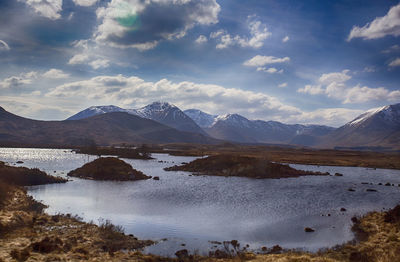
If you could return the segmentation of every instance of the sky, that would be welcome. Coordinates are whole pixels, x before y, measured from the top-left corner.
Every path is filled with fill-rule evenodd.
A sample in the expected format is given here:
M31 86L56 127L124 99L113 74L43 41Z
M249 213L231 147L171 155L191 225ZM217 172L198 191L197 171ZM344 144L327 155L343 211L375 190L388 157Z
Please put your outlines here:
M194 108L213 114L238 113L250 119L275 120L285 123L322 124L338 127L353 119L366 110L400 102L400 2L392 0L345 0L331 1L309 0L124 0L0 0L0 106L13 113L30 118L46 120L62 120L90 106L103 105L114 105L126 108L139 108L155 101L166 101L184 110Z

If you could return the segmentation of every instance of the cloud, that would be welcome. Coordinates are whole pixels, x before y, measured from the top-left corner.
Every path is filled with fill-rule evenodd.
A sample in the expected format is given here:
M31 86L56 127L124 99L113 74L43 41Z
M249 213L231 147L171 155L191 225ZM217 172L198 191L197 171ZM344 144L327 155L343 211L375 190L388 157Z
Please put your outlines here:
M32 8L35 12L44 17L54 20L61 18L60 12L62 11L62 0L19 0L17 1L23 2Z
M106 68L110 66L110 60L105 58L98 49L98 46L96 46L96 43L90 40L80 40L78 41L74 41L72 44L79 52L69 59L68 64L71 65L83 64L91 66L94 69Z
M283 103L277 98L264 93L250 91L234 88L226 88L218 85L206 84L200 84L186 81L175 83L166 79L162 79L156 82L148 82L138 77L133 76L127 77L120 75L114 76L98 76L86 80L67 83L56 87L46 94L46 98L55 101L60 98L62 102L66 98L82 99L86 103L95 102L98 104L115 104L127 108L136 108L150 103L157 100L169 101L182 109L197 108L214 114L237 113L241 114L251 119L275 120L287 123L303 123L307 124L312 123L324 124L336 126L341 125L353 119L363 111L341 108L318 109L313 111L307 112L301 110L297 108Z
M97 69L101 68L105 68L109 66L110 61L106 59L98 59L91 61L89 64L92 68Z
M272 56L265 56L257 55L250 59L246 61L245 61L243 65L253 67L257 67L264 66L268 64L271 64L289 62L291 58L287 57L279 58Z
M83 64L89 60L89 56L86 54L77 54L73 56L68 62L68 64L72 65L79 64Z
M283 83L278 85L279 88L283 88L288 86L289 85L285 82Z
M389 53L396 52L400 51L400 46L398 45L394 45L390 47L389 48L382 51L382 53L388 54Z
M314 85L307 85L303 88L296 90L300 93L306 93L312 95L325 95L328 97L336 99L341 100L343 104L358 103L362 103L376 100L379 101L395 101L400 99L400 90L390 91L383 87L373 88L358 85L351 87L347 86L346 82L352 78L349 74L350 70L343 70L342 72L338 72L323 74L321 76L318 80L318 84Z
M0 51L6 51L10 50L10 47L9 46L5 41L1 40L0 41Z
M35 119L43 119L44 114L47 116L47 120L52 119L65 119L66 116L73 114L77 110L66 109L64 105L60 105L58 101L54 101L54 99L45 99L41 96L38 97L39 91L35 91L30 94L15 96L0 96L0 103L6 110L18 115Z
M377 71L378 70L374 67L365 67L363 70L363 72L372 73Z
M157 82L147 82L140 78L136 77L127 77L120 75L115 76L99 76L87 80L69 83L58 86L49 92L46 96L51 97L67 98L80 97L86 99L98 101L104 101L104 103L117 103L126 107L135 107L147 104L159 99L171 102L183 108L203 108L204 110L221 113L232 112L242 113L248 115L250 111L253 117L265 117L266 115L277 118L289 114L300 114L300 110L296 108L282 103L276 98L263 93L259 93L240 89L222 87L222 86L206 84L199 84L187 81L176 83L163 79Z
M285 43L289 41L290 40L289 36L285 36L282 40L283 43Z
M400 4L397 5L392 7L386 15L382 17L377 17L371 22L362 27L354 26L351 31L348 37L348 42L354 38L371 39L376 39L391 35L396 37L400 35Z
M259 67L258 66L257 71L260 71L272 74L277 73L283 73L283 69L279 70L273 67L269 68L263 67Z
M342 108L327 108L323 109L317 109L313 111L309 112L303 112L299 115L292 116L288 116L288 121L294 123L301 123L303 124L316 123L320 125L325 125L337 127L342 125L352 120L365 111L363 110L352 109Z
M301 88L297 90L299 93L307 93L312 95L323 94L325 93L325 91L322 87L321 85L314 85L316 86L311 85L307 85L303 88Z
M265 40L272 34L268 30L265 24L261 23L260 21L256 20L254 16L249 16L247 23L250 33L250 37L245 37L237 35L236 36L232 36L224 30L219 30L210 34L210 38L214 39L218 39L216 47L218 49L224 49L230 46L237 45L244 47L259 48L263 46Z
M208 40L206 36L202 35L201 35L194 41L199 44L206 43Z
M396 58L396 59L389 63L390 68L391 67L395 67L400 66L400 58Z
M46 72L42 74L43 77L53 79L60 79L69 77L69 74L65 73L61 70L55 69L51 69Z
M91 6L98 2L98 0L73 0L73 1L76 5L88 7L89 6Z
M216 0L149 0L145 1L133 0L113 0L105 7L98 8L96 12L97 17L100 22L94 34L95 40L100 44L106 44L114 47L125 48L135 48L141 51L152 49L162 40L171 40L180 38L186 35L186 32L197 25L210 25L218 22L218 15L220 11L220 7Z
M0 88L8 88L6 89L18 88L28 84L31 84L33 80L37 78L38 73L33 71L31 72L25 73L21 73L21 74L17 76L13 76L3 79L0 83Z

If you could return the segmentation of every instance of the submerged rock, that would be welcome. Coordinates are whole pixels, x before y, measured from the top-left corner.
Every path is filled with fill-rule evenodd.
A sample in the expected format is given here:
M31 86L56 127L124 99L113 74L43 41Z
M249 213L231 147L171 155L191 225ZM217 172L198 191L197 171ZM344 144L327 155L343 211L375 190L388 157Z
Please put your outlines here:
M309 227L307 227L303 230L306 232L315 232L315 230Z

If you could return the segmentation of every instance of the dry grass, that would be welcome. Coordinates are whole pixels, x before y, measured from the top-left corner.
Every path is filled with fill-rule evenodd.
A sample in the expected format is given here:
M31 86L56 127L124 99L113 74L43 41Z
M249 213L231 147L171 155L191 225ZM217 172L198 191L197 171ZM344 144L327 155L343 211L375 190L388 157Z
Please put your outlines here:
M105 158L99 158L82 166L82 167L76 169L69 172L68 176L78 177L83 178L97 180L110 180L123 181L134 180L147 179L151 177L145 175L140 171L133 169L131 165L117 158L111 157L107 157Z
M0 181L10 184L20 186L29 186L45 184L56 183L63 183L68 181L60 177L51 176L40 170L36 168L32 168L32 169L24 167L14 167L6 165L5 163L0 161Z
M331 166L354 166L374 168L400 169L400 152L388 152L384 153L363 151L335 150L323 150L295 147L273 146L254 146L225 143L226 144L212 145L180 144L172 144L156 146L150 149L153 152L162 152L174 155L202 156L206 155L229 154L239 154L245 156L249 156L261 158L274 162L298 164L324 165Z
M271 162L264 159L254 157L235 155L237 154L222 154L220 155L210 156L205 158L197 159L189 163L179 166L175 166L164 169L167 171L183 171L196 172L202 175L227 176L235 176L255 178L283 178L304 176L311 175L329 175L329 173L314 172L308 171L297 170L286 165Z

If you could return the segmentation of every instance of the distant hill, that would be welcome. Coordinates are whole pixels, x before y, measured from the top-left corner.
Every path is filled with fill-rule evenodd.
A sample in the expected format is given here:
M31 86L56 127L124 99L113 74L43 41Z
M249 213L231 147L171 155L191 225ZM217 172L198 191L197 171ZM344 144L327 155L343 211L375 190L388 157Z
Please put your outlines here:
M189 117L177 107L173 105L166 102L155 102L144 107L137 109L125 109L115 106L111 105L107 106L93 106L86 109L68 118L67 120L76 120L83 119L97 115L102 114L113 112L126 112L130 114L153 120L160 123L176 129L182 131L196 133L201 134L207 136L207 133L201 128Z
M82 111L81 111L74 115L66 119L67 120L78 120L88 118L97 115L114 112L127 112L128 110L112 105L107 105L109 106L92 106Z
M316 125L301 125L297 124L291 125L285 124L275 121L250 120L238 114L229 114L218 116L208 114L196 109L190 109L183 111L189 116L211 136L215 138L243 143L261 143L284 144L288 144L308 146L313 146L318 142L318 138L331 132L335 129L332 127Z
M8 112L0 107L0 145L7 146L27 145L38 146L80 146L95 143L99 145L106 145L126 143L176 143L180 142L189 143L214 143L218 140L199 134L179 131L175 129L151 120L142 118L125 112L115 112L102 114L87 118L78 120L50 121L41 121L24 118Z
M400 149L400 103L391 105L369 110L343 126L326 136L322 138L318 146L323 147L357 148L358 149L367 148L376 149L383 148Z

